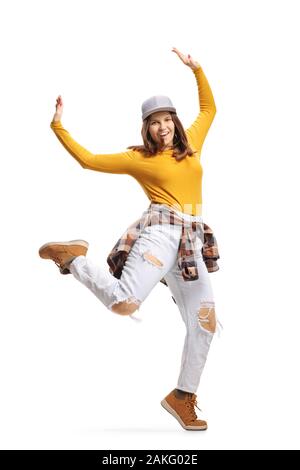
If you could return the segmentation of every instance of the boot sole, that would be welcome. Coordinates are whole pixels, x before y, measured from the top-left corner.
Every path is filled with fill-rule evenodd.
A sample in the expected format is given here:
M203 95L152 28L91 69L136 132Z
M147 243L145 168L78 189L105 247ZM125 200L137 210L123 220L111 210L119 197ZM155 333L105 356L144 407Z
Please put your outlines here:
M89 244L87 241L83 240L71 240L73 241L61 242L49 242L41 246L39 250L39 256L44 259L49 259L44 255L43 257L43 250L53 245L68 245L66 246L75 245L79 245L84 247L88 249L89 245Z
M207 425L199 426L195 426L185 425L183 421L182 421L180 417L172 407L171 409L171 407L165 399L161 401L161 403L162 407L168 411L180 424L185 430L189 430L200 431L205 430L207 429Z

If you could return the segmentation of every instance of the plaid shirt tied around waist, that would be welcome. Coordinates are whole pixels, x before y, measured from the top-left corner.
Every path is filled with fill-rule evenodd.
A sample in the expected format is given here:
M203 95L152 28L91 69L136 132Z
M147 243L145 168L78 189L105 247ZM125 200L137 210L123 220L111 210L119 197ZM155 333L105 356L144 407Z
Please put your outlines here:
M177 260L178 266L181 271L184 281L192 281L198 279L198 273L196 257L196 239L199 235L202 242L202 246L201 250L203 259L206 265L208 272L214 272L220 269L216 261L220 258L216 239L211 228L203 222L197 221L186 221L170 207L166 205L151 203L148 208L137 221L130 225L117 242L107 257L107 261L110 273L116 278L120 278L124 266L127 258L136 240L142 235L143 231L146 227L154 225L169 224L170 226L179 225L182 227L181 236L178 249ZM159 281L166 285L166 280L163 278Z

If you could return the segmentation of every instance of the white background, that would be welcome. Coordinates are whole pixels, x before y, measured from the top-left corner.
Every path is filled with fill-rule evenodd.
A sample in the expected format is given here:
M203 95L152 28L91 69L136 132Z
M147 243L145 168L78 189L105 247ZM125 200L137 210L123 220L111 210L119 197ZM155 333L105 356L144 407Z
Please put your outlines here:
M299 20L296 1L178 0L126 1L11 1L1 2L0 20L1 60L1 310L0 340L1 366L0 416L1 449L232 449L299 448L299 221ZM57 95L61 94L66 104L62 124L81 145L96 153L111 153L125 150L128 145L141 142L141 101L154 94L170 95L186 128L199 113L195 77L171 50L174 46L199 61L210 83L218 110L202 150L204 220L213 228L220 249L219 271L210 275L215 294L217 311L224 328L221 338L215 337L198 392L198 402L209 422L207 433L186 432L160 405L160 400L176 386L185 332L184 325L167 288L157 284L138 313L141 323L112 314L84 287L71 276L61 276L53 263L39 259L38 248L47 241L83 238L90 242L89 255L106 267L106 255L129 224L148 206L148 200L134 178L85 170L64 149L50 128Z

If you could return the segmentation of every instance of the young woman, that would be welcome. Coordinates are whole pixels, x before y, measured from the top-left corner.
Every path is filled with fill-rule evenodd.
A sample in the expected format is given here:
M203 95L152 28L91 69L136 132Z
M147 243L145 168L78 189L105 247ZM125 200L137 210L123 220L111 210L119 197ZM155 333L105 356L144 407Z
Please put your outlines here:
M197 84L200 110L196 119L189 128L185 130L177 115L176 110L170 98L160 95L152 96L142 103L142 145L127 147L127 151L115 154L93 154L78 144L62 125L63 102L61 96L57 97L56 110L50 127L65 148L84 168L102 172L131 175L139 182L150 200L150 205L138 221L126 231L121 252L126 254L118 274L113 269L107 270L97 265L87 257L88 243L83 240L45 243L39 250L41 258L53 260L63 274L72 273L75 278L91 290L109 310L121 315L131 315L141 304L156 284L162 280L167 284L179 310L187 330L183 351L180 372L176 387L161 402L162 406L174 416L186 430L203 430L207 428L206 421L198 419L196 412L196 393L216 326L215 303L207 267L203 258L204 229L205 225L202 219L202 170L200 159L202 145L216 113L216 107L210 87L202 68L190 55L185 55L174 47L172 51L193 71Z

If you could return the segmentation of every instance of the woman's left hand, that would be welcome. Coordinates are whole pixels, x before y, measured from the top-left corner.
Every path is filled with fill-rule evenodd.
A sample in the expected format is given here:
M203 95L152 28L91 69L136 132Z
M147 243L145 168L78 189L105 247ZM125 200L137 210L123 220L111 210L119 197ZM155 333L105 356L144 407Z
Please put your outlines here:
M177 48L173 47L171 52L175 52L184 64L188 66L194 70L201 66L200 65L200 64L193 59L192 58L189 54L187 55L185 55L178 50Z

